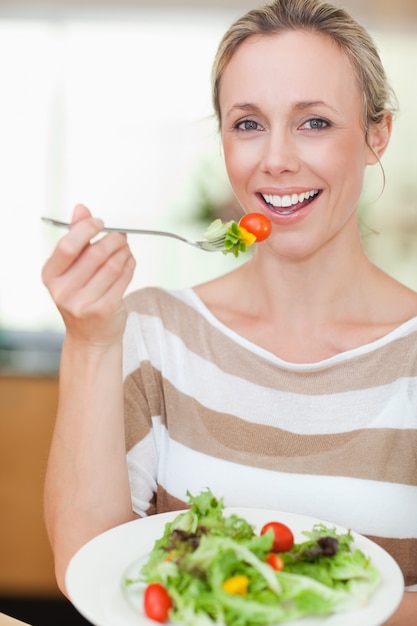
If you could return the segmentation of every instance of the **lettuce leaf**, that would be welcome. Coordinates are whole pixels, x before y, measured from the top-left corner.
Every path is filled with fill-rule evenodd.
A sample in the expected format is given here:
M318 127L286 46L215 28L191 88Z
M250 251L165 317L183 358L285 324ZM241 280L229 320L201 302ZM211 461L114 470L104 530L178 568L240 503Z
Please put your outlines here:
M284 562L284 569L277 572L265 561L271 550L273 539L272 534L258 535L251 524L237 515L224 516L223 501L215 498L209 489L196 496L189 495L190 510L180 513L165 526L163 536L157 540L147 562L141 570L140 580L146 583L157 581L163 583L174 602L170 617L171 621L187 626L270 626L309 616L324 616L353 609L363 605L379 585L380 574L361 550L352 549L353 538L350 532L339 534L333 529L320 524L305 533L306 541L295 544L291 551L279 554ZM225 591L222 583L236 576L246 577L247 590L241 595Z
M245 252L248 247L244 240L244 234L238 223L232 220L224 223L218 218L211 223L202 236L209 241L212 241L224 237L223 254L233 253L235 257L238 257L240 252Z

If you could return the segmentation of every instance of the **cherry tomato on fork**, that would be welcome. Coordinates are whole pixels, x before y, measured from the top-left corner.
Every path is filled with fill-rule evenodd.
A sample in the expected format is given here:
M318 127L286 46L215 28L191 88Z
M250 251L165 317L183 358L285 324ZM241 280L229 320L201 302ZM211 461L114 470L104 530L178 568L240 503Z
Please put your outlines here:
M270 234L272 229L272 225L269 219L264 215L260 213L248 213L241 218L239 222L239 226L246 229L248 232L253 234L256 238L257 242L265 240Z
M146 588L144 594L144 609L146 616L155 621L162 623L166 622L168 618L170 609L172 605L171 599L165 587L159 583L151 583Z
M292 531L287 526L282 523L274 521L272 521L265 524L262 528L260 534L262 535L272 530L274 537L272 548L272 552L285 552L290 551L294 544L294 537Z

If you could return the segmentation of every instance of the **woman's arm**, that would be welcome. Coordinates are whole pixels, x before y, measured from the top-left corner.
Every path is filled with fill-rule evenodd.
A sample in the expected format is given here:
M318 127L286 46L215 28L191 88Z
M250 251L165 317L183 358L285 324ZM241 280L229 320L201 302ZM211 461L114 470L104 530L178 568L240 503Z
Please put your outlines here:
M385 626L412 626L413 624L417 624L417 592L405 592L403 599L399 607L392 617L385 623Z
M51 257L45 265L42 276L65 322L66 332L61 359L58 408L45 481L45 521L54 554L57 580L61 590L65 593L65 572L70 558L84 543L101 532L133 518L125 454L122 376L122 339L126 318L122 297L133 273L134 261L124 236L108 235L91 243L91 239L101 231L102 223L92 219L86 207L78 206L74 213L74 225L66 236L61 239Z

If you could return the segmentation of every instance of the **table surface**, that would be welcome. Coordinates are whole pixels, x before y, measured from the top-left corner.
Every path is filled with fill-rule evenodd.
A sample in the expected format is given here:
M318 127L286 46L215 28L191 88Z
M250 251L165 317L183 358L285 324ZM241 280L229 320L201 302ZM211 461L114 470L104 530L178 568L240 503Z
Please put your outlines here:
M25 626L30 626L25 622L23 622L12 617L4 614L0 612L0 626L20 626L18 625Z

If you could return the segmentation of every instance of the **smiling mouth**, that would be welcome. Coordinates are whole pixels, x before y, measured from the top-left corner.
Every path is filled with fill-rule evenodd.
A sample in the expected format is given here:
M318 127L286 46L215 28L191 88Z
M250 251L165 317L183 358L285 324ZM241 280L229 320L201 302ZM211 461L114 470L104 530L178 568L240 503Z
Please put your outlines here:
M272 211L280 215L289 215L303 208L309 204L320 194L320 190L315 189L313 190L307 191L300 194L290 194L281 196L277 195L264 194L260 194L265 202Z

